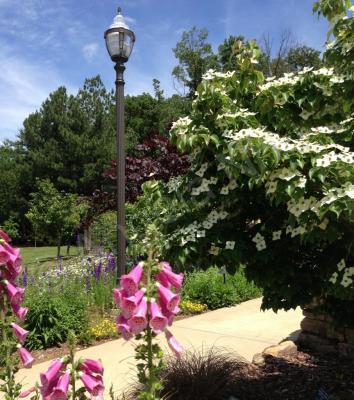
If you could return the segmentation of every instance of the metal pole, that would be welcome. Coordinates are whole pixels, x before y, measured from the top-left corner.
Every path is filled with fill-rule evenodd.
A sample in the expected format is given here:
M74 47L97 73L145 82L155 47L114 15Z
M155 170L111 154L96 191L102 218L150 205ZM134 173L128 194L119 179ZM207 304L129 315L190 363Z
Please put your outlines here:
M116 103L117 145L117 280L125 273L126 267L126 250L125 227L125 133L124 110L124 72L125 68L123 64L118 62L115 66L116 74Z

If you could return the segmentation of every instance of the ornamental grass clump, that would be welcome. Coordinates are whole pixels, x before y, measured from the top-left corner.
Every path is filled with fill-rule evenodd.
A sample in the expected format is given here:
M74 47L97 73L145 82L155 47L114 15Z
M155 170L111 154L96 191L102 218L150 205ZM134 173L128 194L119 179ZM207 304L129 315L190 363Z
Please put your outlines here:
M138 360L138 379L142 388L136 398L143 400L150 400L159 399L159 393L162 388L160 377L164 367L162 350L158 344L154 342L155 336L164 331L168 345L177 358L181 357L182 347L168 329L172 324L174 318L179 311L180 293L183 280L183 273L177 274L173 272L171 266L166 262L157 262L150 256L148 261L140 263L134 267L130 273L121 277L120 282L120 288L113 291L115 301L120 311L117 321L117 330L126 341L134 337L141 342L136 348L136 360Z
M4 232L0 230L0 333L1 337L0 348L0 382L0 392L4 392L7 399L15 399L19 394L21 386L15 383L15 374L18 370L15 354L17 353L24 367L29 368L32 366L34 359L23 345L29 332L22 328L17 322L23 322L27 315L28 309L21 306L23 300L25 289L21 288L16 285L16 280L22 269L22 259L20 255L20 249L14 248L9 244L11 240L9 236Z
M171 359L167 360L166 367L161 377L163 388L160 394L170 400L194 400L198 399L209 400L223 400L231 398L235 393L235 372L241 368L243 363L232 356L225 349L213 348L206 351L193 351L185 352L179 360Z

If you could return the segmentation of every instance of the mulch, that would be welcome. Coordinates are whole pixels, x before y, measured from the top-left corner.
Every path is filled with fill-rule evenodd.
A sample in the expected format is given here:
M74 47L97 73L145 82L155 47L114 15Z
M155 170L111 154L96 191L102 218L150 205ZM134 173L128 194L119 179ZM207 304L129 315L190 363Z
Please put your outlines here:
M235 382L234 397L239 400L350 400L354 400L354 361L347 358L342 358L335 354L334 355L314 353L301 348L296 355L279 358L275 358L271 356L266 356L264 365L244 364L235 374Z

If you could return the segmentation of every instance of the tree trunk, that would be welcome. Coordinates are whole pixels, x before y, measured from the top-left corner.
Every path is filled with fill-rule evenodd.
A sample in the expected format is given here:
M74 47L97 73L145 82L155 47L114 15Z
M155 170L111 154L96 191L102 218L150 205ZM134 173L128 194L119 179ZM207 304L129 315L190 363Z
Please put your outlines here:
M70 254L70 249L71 245L69 243L67 246L67 252L66 253L68 257Z
M91 251L91 229L90 225L86 226L85 225L84 232L84 254L89 254Z
M61 244L61 239L59 236L57 246L57 258L61 257L60 256Z

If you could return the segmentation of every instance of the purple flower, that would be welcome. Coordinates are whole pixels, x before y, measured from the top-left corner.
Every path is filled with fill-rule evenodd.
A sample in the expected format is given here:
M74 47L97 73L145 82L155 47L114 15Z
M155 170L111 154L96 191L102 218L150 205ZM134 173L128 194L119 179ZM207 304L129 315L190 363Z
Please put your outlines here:
M22 275L22 285L23 287L27 287L28 283L28 278L27 271L24 271Z
M91 288L90 279L88 275L86 275L85 280L86 291L89 292Z
M102 270L102 262L100 261L98 265L95 269L95 279L98 280L101 278Z

